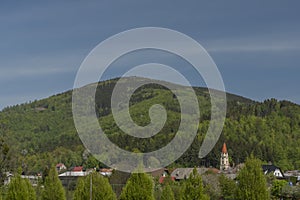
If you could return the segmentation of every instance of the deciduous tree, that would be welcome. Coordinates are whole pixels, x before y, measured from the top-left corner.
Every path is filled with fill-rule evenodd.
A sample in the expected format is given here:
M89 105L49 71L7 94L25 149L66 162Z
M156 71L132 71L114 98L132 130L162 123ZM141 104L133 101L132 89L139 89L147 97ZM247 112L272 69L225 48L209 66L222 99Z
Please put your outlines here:
M246 161L244 166L239 173L237 178L238 182L237 196L236 199L245 200L265 200L269 199L269 192L267 188L266 178L265 178L261 168L261 160L254 158L252 154Z
M198 200L205 200L210 198L205 194L204 193L203 185L201 175L198 173L196 168L194 168L188 179L184 182L183 191L182 189L181 198L183 200L193 200L197 199Z
M283 180L274 180L272 184L271 191L271 195L275 197L280 198L282 195L282 190L284 187L284 186L288 185L287 181Z

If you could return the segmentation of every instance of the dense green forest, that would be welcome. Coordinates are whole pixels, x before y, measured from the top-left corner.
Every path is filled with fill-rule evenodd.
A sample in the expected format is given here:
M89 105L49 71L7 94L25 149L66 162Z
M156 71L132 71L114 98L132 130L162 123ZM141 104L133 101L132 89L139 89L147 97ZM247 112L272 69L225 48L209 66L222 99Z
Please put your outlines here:
M265 162L271 162L285 169L300 169L300 106L291 102L269 99L262 102L258 102L232 94L227 94L227 115L223 132L217 144L211 153L204 159L198 159L198 152L208 127L210 116L210 98L207 88L194 87L199 102L201 117L199 124L198 134L188 151L171 166L181 166L191 167L204 165L218 167L221 146L225 141L228 148L231 164L242 163L252 153L258 158ZM4 108L0 113L0 129L2 154L1 159L2 169L8 168L11 172L21 166L25 174L39 173L52 163L62 162L68 167L79 165L86 167L103 166L90 156L83 146L78 136L73 122L71 105L72 99L72 90L44 99ZM114 79L98 83L96 98L96 109L100 124L110 139L122 148L133 151L148 152L163 147L175 136L180 120L180 108L177 100L169 89L155 84L146 85L136 90L130 100L130 113L134 121L141 126L149 123L148 111L151 105L159 103L166 108L168 119L161 132L149 139L137 139L122 132L114 122L110 107L110 98L114 87L118 79Z

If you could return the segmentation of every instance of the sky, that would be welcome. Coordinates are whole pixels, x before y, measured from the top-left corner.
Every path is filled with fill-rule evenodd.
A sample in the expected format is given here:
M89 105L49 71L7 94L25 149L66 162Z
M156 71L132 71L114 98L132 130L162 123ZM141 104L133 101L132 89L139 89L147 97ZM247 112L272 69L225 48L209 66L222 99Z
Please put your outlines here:
M90 51L107 38L129 29L143 27L162 27L182 32L200 43L208 52L216 64L222 76L226 91L255 100L260 101L271 98L284 99L300 104L300 22L300 1L259 0L247 1L179 1L175 0L165 1L128 0L123 1L34 1L2 1L0 8L0 110L8 106L43 98L72 89L77 72L81 64ZM193 73L184 63L169 56L160 56L156 61L161 61L166 58L164 63L178 65L192 77ZM136 54L134 58L135 62L149 62L153 57L157 58L156 53L150 52L150 56ZM106 78L112 78L120 75L120 70L116 70L112 67L110 71L106 73ZM118 62L114 67L132 64L133 58ZM193 80L196 86L198 81Z

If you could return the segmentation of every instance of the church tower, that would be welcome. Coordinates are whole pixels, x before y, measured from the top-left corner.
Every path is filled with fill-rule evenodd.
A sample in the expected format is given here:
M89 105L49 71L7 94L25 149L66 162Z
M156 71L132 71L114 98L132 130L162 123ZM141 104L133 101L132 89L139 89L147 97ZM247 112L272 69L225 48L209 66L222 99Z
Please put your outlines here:
M220 170L228 170L230 166L229 163L229 158L226 145L224 142L222 149L220 161Z

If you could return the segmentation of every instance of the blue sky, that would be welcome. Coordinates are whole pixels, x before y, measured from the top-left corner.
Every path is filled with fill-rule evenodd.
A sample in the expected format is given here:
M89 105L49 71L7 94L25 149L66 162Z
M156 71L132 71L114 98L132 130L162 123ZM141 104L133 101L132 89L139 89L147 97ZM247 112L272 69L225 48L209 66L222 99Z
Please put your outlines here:
M269 98L286 99L300 104L300 22L300 1L214 1L153 1L130 0L126 1L51 1L47 2L37 1L16 2L12 1L1 2L0 12L0 108L50 96L71 89L78 69L82 61L95 46L107 38L122 31L133 28L151 26L169 28L182 32L196 40L205 47L217 65L222 75L227 92L244 96L259 101ZM106 76L118 76L112 72Z

